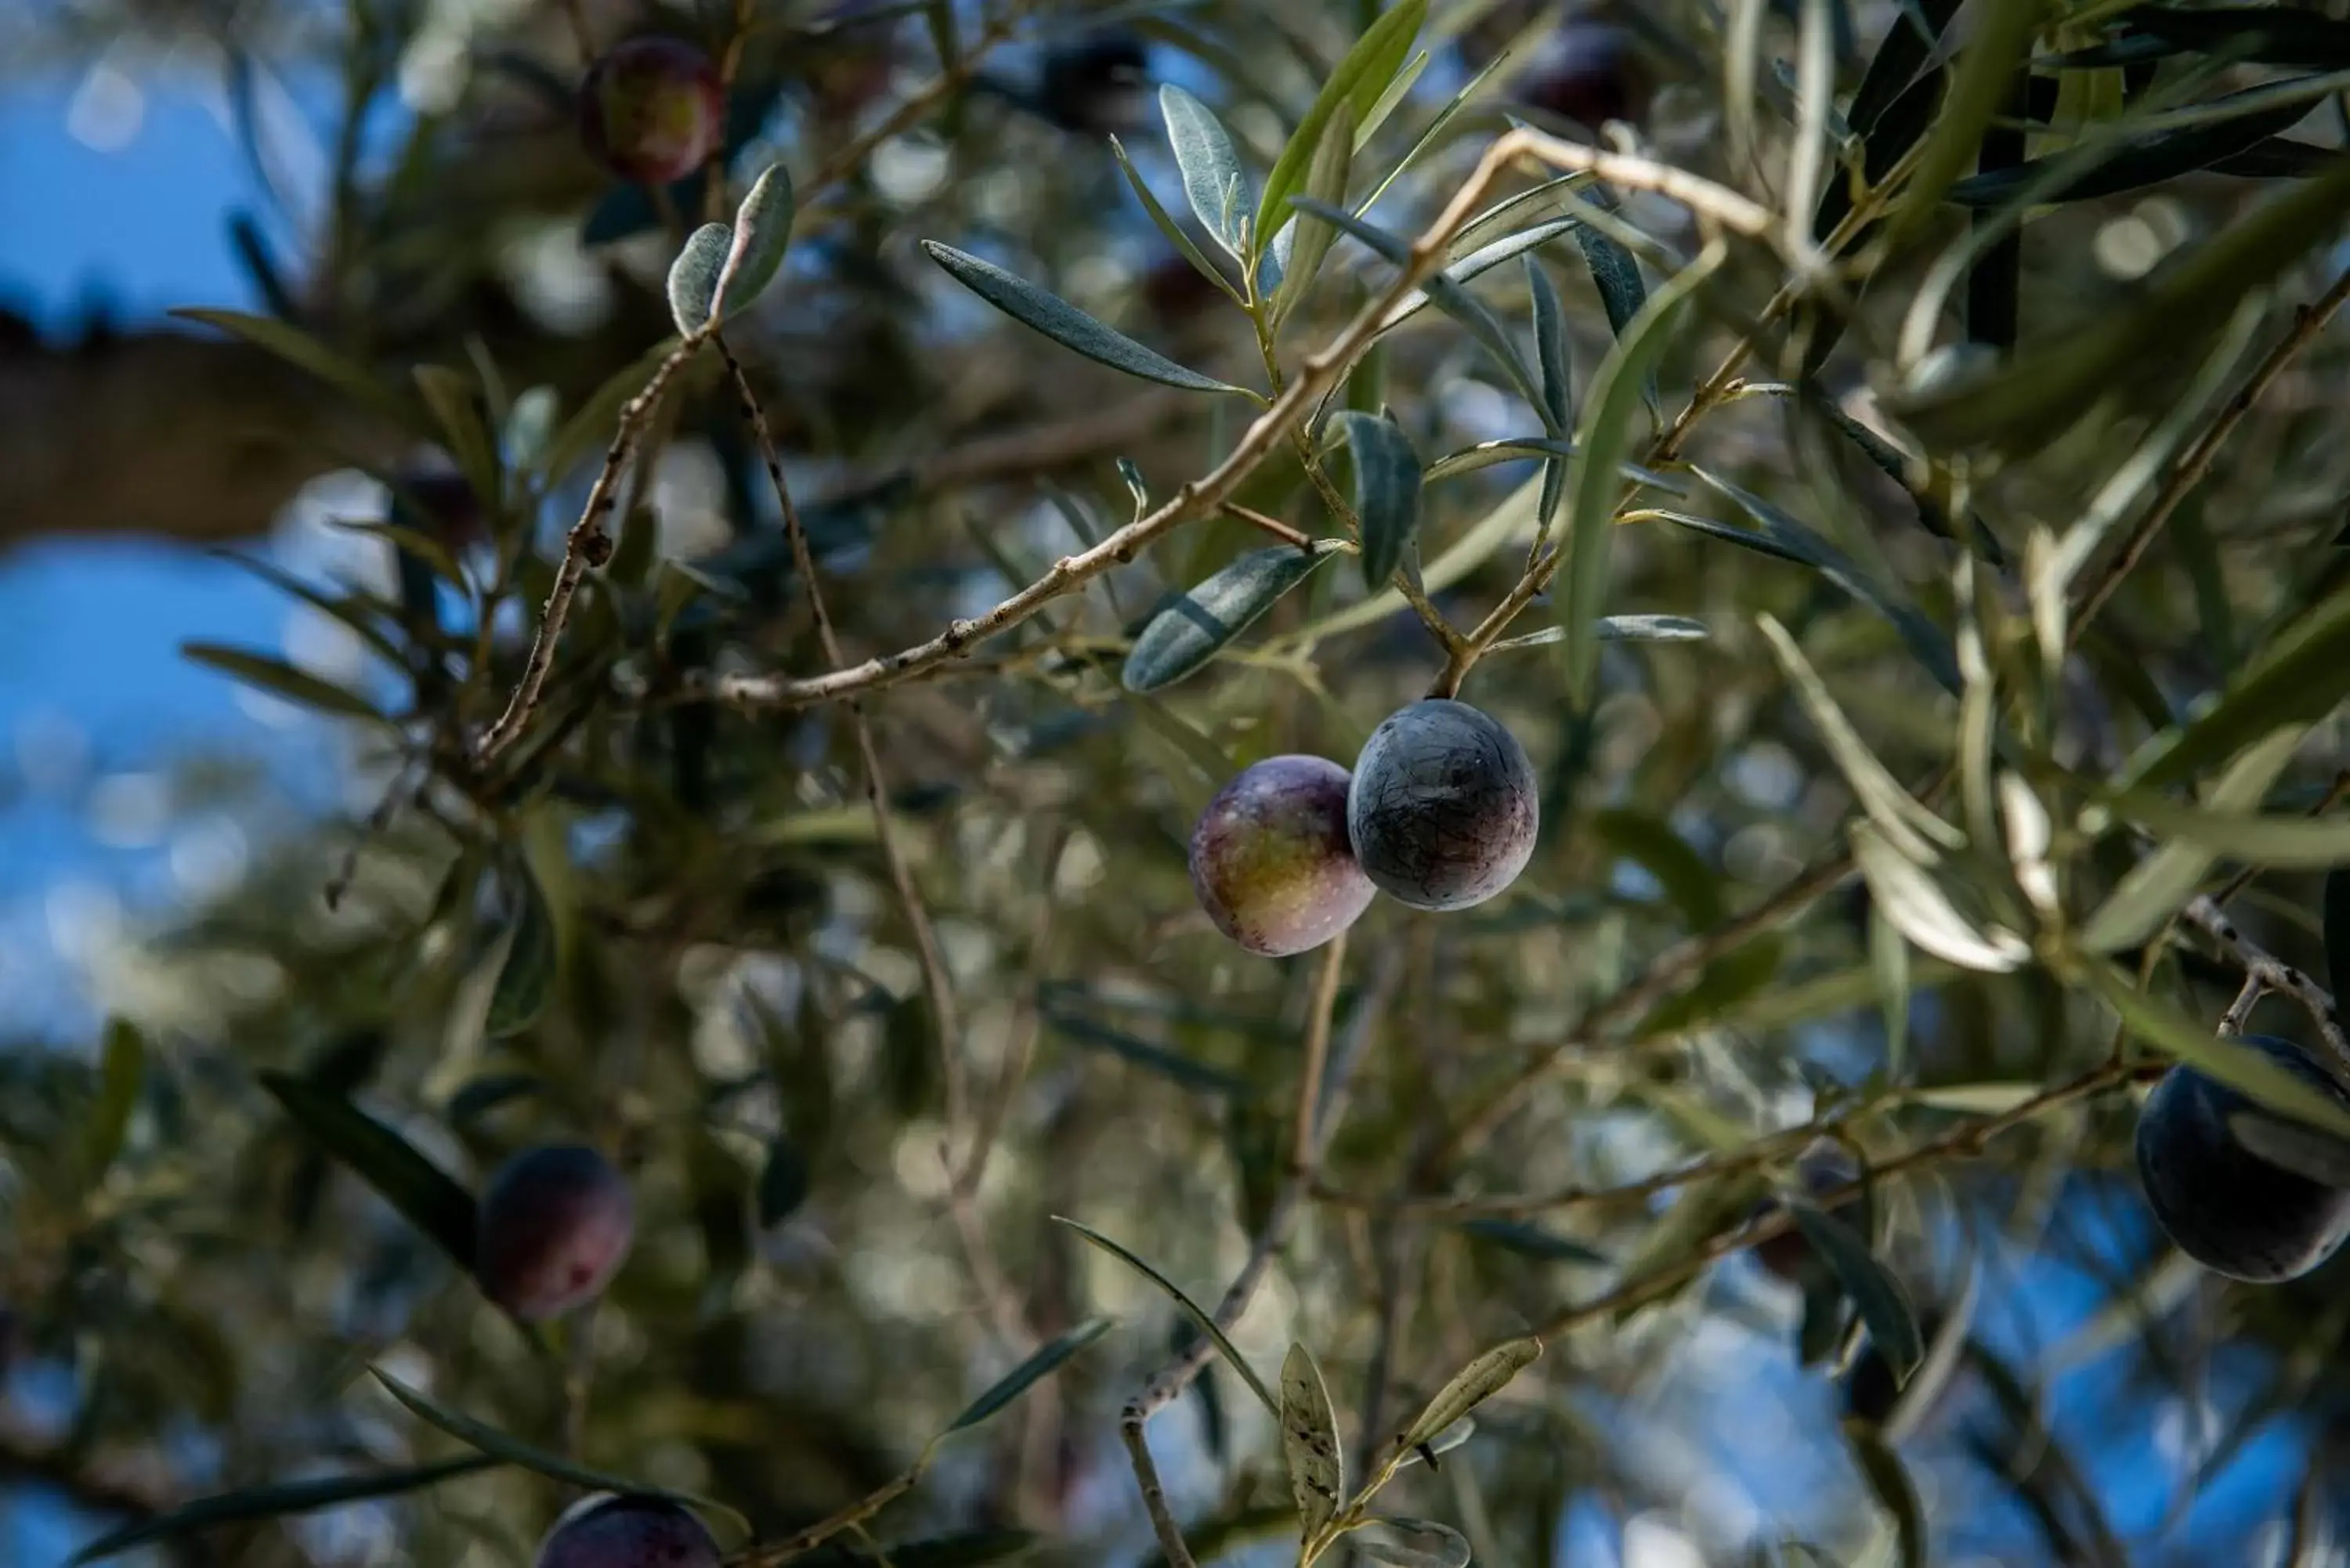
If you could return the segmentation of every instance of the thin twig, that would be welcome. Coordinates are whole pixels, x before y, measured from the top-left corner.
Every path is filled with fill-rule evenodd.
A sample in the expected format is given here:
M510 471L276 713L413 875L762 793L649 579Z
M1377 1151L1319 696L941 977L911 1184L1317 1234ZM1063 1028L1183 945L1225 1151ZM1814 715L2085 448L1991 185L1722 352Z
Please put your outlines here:
M1592 1320L1640 1305L1668 1293L1714 1261L1776 1236L1792 1228L1793 1218L1783 1206L1775 1206L1751 1222L1719 1234L1686 1256L1660 1265L1589 1300L1568 1306L1531 1332L1544 1340ZM1960 1156L1979 1155L1992 1138L2050 1111L2118 1086L2134 1075L2134 1068L2109 1061L2040 1093L2006 1111L1987 1116L1877 1164L1867 1177L1872 1183ZM1816 1195L1815 1201L1827 1209L1861 1193L1866 1182L1856 1180Z
M1319 1071L1309 1071L1300 1084L1297 1125L1313 1128L1303 1159L1292 1158L1293 1169L1277 1191L1246 1259L1211 1315L1218 1329L1228 1333L1249 1307L1308 1191L1336 1117L1315 1123L1315 1106L1336 1096L1346 1074L1364 1054L1357 1040L1332 1056L1327 1046L1345 943L1339 939L1326 947L1305 1044L1311 1066L1320 1037L1319 1060L1335 1064L1326 1086ZM1154 1376L1121 1411L1120 1432L1137 1476L1138 1484L1169 1568L1198 1568L1170 1509L1149 1449L1145 1428L1149 1418L1181 1397L1216 1352L1213 1341L1203 1334L1181 1355ZM1378 1020L1394 983L1395 965L1381 965L1348 1024L1350 1033L1370 1031Z
M2314 343L2350 296L2350 268L2345 268L2317 301L2301 309L2291 330L2279 341L2168 475L2157 496L2102 571L2079 596L2070 618L2074 640L2110 599L2182 502L2208 474L2225 441L2291 362Z
M2291 997L2309 1013L2332 1059L2324 1064L2350 1088L2350 1041L2337 1019L2334 1000L2326 988L2297 967L2283 962L2248 937L2210 896L2198 896L2180 911L2180 919L2222 946L2247 973L2248 982ZM2223 1018L2220 1033L2234 1033Z
M611 556L612 542L606 524L618 479L671 381L707 340L707 327L685 336L657 367L644 387L620 409L616 431L579 517L567 535L564 553L525 660L523 675L501 716L484 735L473 754L476 771L484 769L517 738L532 714L554 663L556 648L580 584L589 566L600 566Z
M1568 142L1521 127L1497 138L1439 216L1410 245L1396 276L1327 347L1304 359L1295 377L1253 421L1218 467L1182 486L1170 500L1078 555L1063 557L1045 575L977 618L957 620L926 642L818 678L727 677L711 683L718 699L749 707L793 707L844 698L863 691L902 683L960 657L971 648L1033 618L1047 604L1110 571L1181 524L1219 509L1343 377L1406 298L1443 265L1451 240L1474 214L1492 187L1521 160L1531 157L1561 169L1592 171L1613 182L1658 192L1690 203L1726 227L1767 239L1776 232L1770 215L1747 199L1711 182L1644 160Z
M932 924L899 839L889 806L887 779L868 721L859 701L847 703L864 772L867 795L874 814L877 842L911 929L938 1038L946 1095L946 1118L951 1133L959 1134L966 1128L968 1092L962 1050L962 1029L951 981ZM792 500L775 443L745 371L722 339L713 336L752 429L781 508L795 571L801 577L825 659L837 669L843 661L842 649L823 596L807 535Z
M1225 501L1220 510L1237 520L1243 522L1281 542L1301 549L1312 549L1315 540L1304 532L1256 510L1231 501Z

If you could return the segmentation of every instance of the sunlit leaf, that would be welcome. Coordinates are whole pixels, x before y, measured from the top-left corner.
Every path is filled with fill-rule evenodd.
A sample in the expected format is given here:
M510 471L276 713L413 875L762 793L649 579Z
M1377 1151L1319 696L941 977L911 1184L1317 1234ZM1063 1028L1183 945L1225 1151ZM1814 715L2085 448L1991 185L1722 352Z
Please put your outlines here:
M1284 1363L1281 1380L1280 1432L1284 1462L1305 1542L1315 1542L1337 1513L1347 1497L1345 1463L1335 1415L1318 1364L1303 1344L1292 1344Z
M2185 904L2219 858L2219 852L2191 839L2173 839L2142 858L2117 885L2081 929L2080 941L2091 952L2114 952L2146 940ZM2210 790L2203 805L2223 814L2256 807L2290 762L2306 730L2300 724L2282 726L2239 755Z
M1497 1394L1542 1355L1542 1345L1538 1339L1528 1337L1511 1340L1476 1356L1435 1395L1397 1440L1397 1448L1407 1450L1426 1443Z
M1370 26L1336 66L1269 171L1253 220L1261 244L1290 220L1288 202L1308 183L1308 173L1330 122L1342 104L1350 108L1355 124L1366 125L1407 57L1426 13L1426 0L1402 0Z
M732 231L725 223L713 223L702 224L689 236L672 262L667 276L666 290L672 317L680 332L689 337L708 326L713 315L720 284L735 243Z
M1643 404L1643 388L1676 329L1686 303L1726 259L1727 249L1717 243L1656 292L1625 329L1592 379L1567 474L1568 525L1555 595L1558 623L1565 628L1568 697L1579 709L1589 705L1597 667L1596 640L1592 629L1602 611L1608 583L1617 493L1622 486L1616 466L1628 452L1636 411Z
M722 317L732 316L754 303L773 281L785 258L796 214L795 194L789 172L780 162L769 165L756 179L737 209L729 250L715 291L715 308Z
M2009 972L2018 968L2032 956L2030 945L2013 933L1993 925L1973 921L1961 913L1932 874L1902 854L1868 822L1856 822L1849 830L1854 855L1877 906L1906 938L1920 949L1960 967L1987 972Z
M1159 102L1169 139L1191 210L1203 227L1238 258L1248 252L1242 226L1252 207L1249 182L1228 132L1212 112L1194 96L1177 85L1166 84L1159 88Z

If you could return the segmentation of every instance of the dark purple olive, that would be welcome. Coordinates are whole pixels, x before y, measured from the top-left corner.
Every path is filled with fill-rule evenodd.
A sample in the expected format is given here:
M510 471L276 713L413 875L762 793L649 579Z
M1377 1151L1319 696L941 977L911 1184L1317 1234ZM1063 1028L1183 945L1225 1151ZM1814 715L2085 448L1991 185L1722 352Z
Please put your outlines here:
M2218 1273L2250 1282L2278 1282L2305 1274L2331 1257L2350 1235L2350 1193L2271 1163L2245 1147L2228 1126L2229 1117L2257 1107L2248 1096L2182 1064L2166 1073L2146 1101L2137 1129L2136 1154L2142 1186L2160 1228L2183 1252ZM2252 1036L2242 1042L2349 1110L2350 1097L2293 1043L2272 1036Z
M1647 114L1652 90L1647 70L1628 34L1617 26L1592 21L1570 21L1561 26L1518 82L1516 93L1522 101L1596 131L1611 119L1638 125Z
M620 43L599 57L589 69L580 91L581 132L589 154L617 175L644 184L666 184L683 178L702 165L721 144L726 122L726 98L716 67L703 51L678 38L647 36Z
M598 1294L617 1272L632 1245L635 1205L629 1181L599 1152L582 1146L547 1146L529 1149L511 1158L494 1174L480 1200L477 1220L476 1274L485 1293L520 1321L534 1322L569 1313Z
M1537 782L1528 755L1508 729L1478 709L1448 699L1429 699L1401 710L1379 723L1356 763L1347 812L1347 833L1363 872L1378 888L1412 908L1451 911L1479 904L1499 894L1521 874L1533 854L1538 827Z
M1355 861L1347 833L1347 771L1319 757L1289 753L1260 761L1235 776L1212 798L1192 831L1188 858L1199 903L1220 930L1253 954L1285 957L1323 945L1351 926L1370 904L1376 892Z
M537 1549L534 1568L719 1568L722 1559L718 1545L698 1518L681 1505L663 1498L601 1493L579 1501L559 1517Z
M1149 118L1149 57L1147 45L1139 36L1122 29L1111 29L1053 47L1045 53L1034 98L1037 113L1066 130L1097 135L1132 130Z
M1797 1160L1797 1173L1804 1191L1815 1199L1855 1180L1859 1171L1848 1152L1839 1144L1825 1139L1812 1145ZM1801 1230L1791 1227L1756 1244L1750 1251L1759 1265L1783 1280L1799 1283L1811 1267L1812 1247ZM1849 1218L1848 1211L1856 1199L1856 1192L1836 1201L1827 1211L1841 1218ZM1749 1217L1757 1218L1778 1209L1777 1199L1765 1199Z

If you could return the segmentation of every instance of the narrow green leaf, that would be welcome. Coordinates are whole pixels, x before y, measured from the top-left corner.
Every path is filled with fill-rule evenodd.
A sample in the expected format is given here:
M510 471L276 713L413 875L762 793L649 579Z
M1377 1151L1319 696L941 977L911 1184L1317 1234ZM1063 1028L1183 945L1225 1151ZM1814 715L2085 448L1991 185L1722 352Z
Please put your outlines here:
M182 656L299 706L341 716L387 722L384 715L368 700L337 684L296 667L277 657L207 642L192 641L182 644Z
M1907 939L1927 952L1962 968L1992 973L2013 971L2031 957L2031 947L2018 936L1995 925L1979 924L1963 916L1932 874L1902 854L1868 822L1855 822L1848 832L1855 857L1877 907Z
M1868 1330L1872 1345L1892 1373L1897 1387L1906 1382L1924 1359L1925 1348L1914 1308L1897 1277L1870 1251L1866 1241L1845 1223L1807 1200L1786 1199L1786 1208L1807 1241L1834 1272Z
M98 1092L82 1124L78 1166L83 1190L92 1190L103 1180L123 1147L144 1079L146 1054L144 1036L130 1021L115 1018L107 1024L102 1046Z
M1251 210L1249 182L1227 130L1211 109L1187 90L1170 83L1160 86L1159 101L1168 136L1190 205L1201 225L1237 258L1248 253L1241 223Z
M2160 788L2178 784L2235 756L2279 727L2316 722L2328 715L2350 692L2350 588L2332 596L2282 633L2236 674L2222 698L2185 724L2157 736L2131 763L2122 782L2126 788Z
M1469 1568L1473 1554L1468 1539L1446 1524L1406 1516L1375 1516L1350 1532L1348 1538L1365 1556L1397 1568Z
M1886 1039L1886 1056L1889 1075L1898 1082L1907 1063L1907 1036L1910 991L1910 955L1906 940L1883 910L1871 906L1868 932L1871 971L1876 983Z
M1261 244L1290 220L1288 202L1304 188L1317 149L1341 103L1351 109L1355 124L1367 126L1388 87L1404 63L1425 16L1428 0L1404 0L1380 16L1343 57L1291 136L1268 175L1253 222Z
M1529 253L1580 227L1573 219L1560 218L1543 222L1480 247L1444 266L1433 284L1405 296L1382 321L1378 330L1384 335L1433 302L1454 313L1462 308L1453 296L1458 287L1511 260ZM1443 299L1431 300L1430 287L1443 294ZM1482 310L1472 298L1468 304Z
M477 1454L422 1466L268 1484L204 1497L108 1533L84 1546L70 1560L69 1568L94 1563L146 1544L176 1540L225 1525L253 1523L352 1503L398 1496L493 1468L504 1461L487 1455Z
M2028 57L2036 31L2047 8L2047 0L1981 0L1948 91L1914 165L1908 188L1889 219L1890 243L1897 246L1917 234L1929 221L1947 191L1973 162L1981 139L2001 108L2016 67Z
M319 379L359 406L421 438L432 433L417 410L359 365L338 354L307 332L270 317L211 308L181 308L168 312L172 317L209 326L256 346Z
M1925 464L1849 414L1832 398L1809 386L1804 406L1822 416L1909 496L1920 524L1939 537L1960 543L1946 510L1920 477ZM2009 565L2004 548L1979 516L1970 512L1965 542L1992 564L2003 567Z
M1194 268L1236 303L1243 303L1243 296L1225 274L1200 247L1187 230L1170 215L1153 193L1116 135L1109 138L1114 158L1154 225Z
M810 1173L806 1158L788 1139L778 1137L770 1143L757 1184L757 1213L761 1229L771 1229L784 1222L803 1205L810 1190Z
M1591 824L1611 852L1636 864L1652 877L1685 918L1691 930L1709 931L1725 921L1730 914L1724 896L1725 879L1660 815L1629 807L1609 807L1594 813Z
M1498 318L1481 302L1469 295L1449 268L1428 279L1419 292L1464 327L1501 367L1533 408L1542 409L1540 390ZM1401 237L1360 220L1346 210L1300 196L1293 203L1300 212L1320 216L1399 267L1409 265L1410 245ZM1414 301L1408 296L1381 326L1385 331L1409 314Z
M1153 618L1137 639L1124 664L1122 681L1128 691L1152 692L1195 673L1335 553L1321 547L1310 552L1285 545L1275 545L1244 554L1184 594Z
M1282 279L1273 299L1272 315L1276 322L1285 318L1309 289L1336 237L1335 225L1309 213L1297 215L1284 234L1288 236L1288 252L1284 259ZM1332 206L1345 206L1350 177L1355 115L1350 106L1341 102L1309 167L1304 195Z
M1895 400L1892 410L1929 443L1948 450L1995 444L2021 456L2037 451L2063 434L2101 397L2197 352L2209 334L2227 320L2241 299L2331 235L2350 206L2350 158L2225 226L2196 251L2161 269L2118 308L1986 369L1960 374Z
M1572 427L1571 348L1565 333L1564 314L1555 287L1535 254L1529 251L1523 258L1532 301L1544 426L1554 433L1561 433Z
M1395 1441L1398 1449L1408 1450L1429 1441L1495 1395L1543 1354L1540 1340L1525 1337L1509 1341L1475 1357L1445 1385Z
M2305 118L2314 105L2306 99L2116 143L2093 163L2084 163L2070 151L1979 173L1952 184L1944 199L1960 205L1981 209L1995 209L2018 197L2060 164L2071 164L2079 170L2053 185L2033 190L2033 202L2051 203L2096 199L2142 188L2189 174L2246 151Z
M715 309L722 317L732 316L751 305L771 284L785 258L795 217L795 196L790 175L783 164L775 162L760 174L738 207L728 249L714 291Z
M1901 1568L1927 1568L1928 1539L1923 1508L1914 1485L1897 1452L1864 1424L1848 1418L1844 1424L1845 1435L1856 1464L1875 1498L1894 1521Z
M722 278L736 241L725 223L711 223L697 228L682 244L668 273L666 289L672 317L681 333L689 337L705 327L712 319Z
M263 1071L258 1081L319 1149L348 1168L471 1275L476 1241L476 1204L472 1193L414 1148L406 1139L330 1089L283 1072Z
M613 434L621 408L645 386L669 354L678 347L674 338L656 344L643 355L608 378L557 428L542 451L536 470L544 486L560 483L590 451L600 451Z
M1400 563L1405 549L1417 536L1420 515L1421 468L1409 437L1389 420L1355 410L1343 410L1334 416L1352 451L1354 505L1361 528L1361 563L1365 582L1375 591L1386 586Z
M2350 67L2350 24L2318 13L2277 6L2168 9L2143 5L2121 18L2125 33L2156 38L2189 50L2223 55L2231 59L2262 65L2328 68Z
M1115 1320L1097 1315L1085 1321L1045 1345L976 1398L944 1430L947 1435L982 1424L1011 1405L1039 1381L1053 1374L1108 1331Z
M2228 1130L2243 1147L2260 1158L2318 1183L2350 1191L2350 1142L2258 1111L2238 1111L2227 1118Z
M558 950L555 922L536 877L517 859L507 877L513 905L507 937L484 1026L489 1037L499 1040L521 1033L535 1023L546 1009L557 968Z
M1095 1021L1049 1007L1043 1014L1047 1026L1078 1044L1109 1052L1195 1092L1231 1096L1246 1095L1250 1085L1241 1077ZM1226 758L1208 778L1212 784L1231 776L1230 760Z
M1780 507L1705 469L1692 466L1691 472L1745 512L1777 547L1770 552L1813 567L1838 587L1883 616L1895 628L1912 654L1947 691L1961 694L1963 683L1950 638L1904 597L1876 582L1849 556ZM1719 528L1702 531L1755 547L1749 539ZM1688 520L1674 514L1669 519L1689 526Z
M1347 1494L1344 1459L1334 1411L1320 1369L1311 1353L1301 1344L1293 1343L1284 1359L1281 1381L1280 1432L1284 1462L1301 1523L1301 1540L1309 1545L1318 1541L1344 1504Z
M1965 842L1963 835L1910 794L1866 746L1791 636L1773 616L1758 616L1758 625L1868 817L1904 857L1922 864L1932 864L1940 850L1959 849Z
M1206 1335L1253 1391L1277 1424L1281 1419L1281 1403L1211 1317L1153 1266L1120 1244L1087 1226L1064 1216L1053 1215L1053 1220L1131 1268L1170 1298Z
M1545 1262L1605 1267L1609 1262L1607 1256L1585 1243L1527 1222L1489 1218L1477 1218L1462 1221L1458 1228L1464 1233L1518 1254Z
M2335 1137L2350 1137L2350 1112L2336 1096L2309 1084L2258 1050L2230 1039L2216 1038L2160 997L2138 991L2129 977L2106 962L2090 962L2083 971L2090 988L2115 1011L2131 1034L2278 1114Z
M266 559L227 549L208 551L213 557L233 564L348 628L371 651L397 668L402 661L400 644L384 629L386 605L353 589L336 594L307 584Z
M1022 324L1089 358L1141 379L1189 390L1240 393L1243 389L1185 368L1118 332L1052 294L995 265L940 243L923 240L922 249L955 279Z
M1435 114L1419 138L1357 208L1357 213L1369 211L1401 175L1412 167L1426 151L1437 145L1444 131L1462 111L1482 97L1487 86L1513 59L1510 50L1499 51L1457 90L1450 100ZM1367 130L1361 137L1367 140Z
M2343 999L2350 994L2350 870L2337 870L2329 874L2324 884L2322 904L2322 934L2327 960L2330 989L2336 1001L2338 1017Z
M376 1366L369 1371L393 1399L415 1417L494 1460L514 1465L587 1490L657 1497L724 1518L745 1538L752 1532L747 1518L733 1507L698 1494L655 1486L590 1468L536 1447L468 1415L451 1409Z
M1681 307L1727 258L1727 248L1717 241L1648 300L1608 353L1592 379L1569 470L1568 534L1560 547L1559 586L1555 594L1558 621L1566 632L1565 660L1569 699L1578 711L1589 708L1597 666L1596 639L1592 629L1601 613L1607 587L1619 481L1617 465L1629 451L1635 410L1642 402L1642 390L1683 314Z
M1573 231L1613 333L1620 339L1629 329L1647 304L1648 291L1633 253L1613 238L1592 225L1577 223Z
M890 1544L886 1552L887 1568L984 1568L993 1564L1020 1561L1033 1554L1044 1540L1034 1532L1014 1529L975 1531ZM859 1555L858 1563L871 1563L879 1568L882 1558ZM815 1568L820 1560L813 1555L805 1562Z
M2198 811L2159 795L2126 792L2111 801L2114 811L2165 839L2183 840L2220 857L2269 868L2311 870L2350 865L2350 818L2261 815L2236 812Z
M474 383L460 372L437 365L419 365L411 372L421 398L439 428L447 450L461 473L485 507L494 507L501 489L502 475L497 453L476 399Z
M2080 931L2081 943L2091 952L2113 952L2145 941L2189 899L2219 857L2217 853L2193 841L2174 839L2141 859L2121 880ZM2305 725L2289 723L2241 753L2211 788L2204 805L2223 814L2255 808L2290 761L2306 731Z

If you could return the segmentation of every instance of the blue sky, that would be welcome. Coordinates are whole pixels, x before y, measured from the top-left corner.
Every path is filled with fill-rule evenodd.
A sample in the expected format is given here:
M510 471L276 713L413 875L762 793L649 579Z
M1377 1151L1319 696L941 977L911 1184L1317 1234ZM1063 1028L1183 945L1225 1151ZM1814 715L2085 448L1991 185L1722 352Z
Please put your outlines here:
M82 929L114 904L130 912L155 907L189 885L173 872L174 831L155 837L121 826L94 836L85 812L92 788L117 801L168 759L197 750L263 754L289 763L321 758L323 737L310 728L260 721L224 680L181 659L177 648L191 638L278 646L288 629L288 602L249 575L204 556L138 541L36 545L0 556L0 1031L71 1038L92 1021L72 961ZM195 71L166 69L134 80L114 73L12 82L0 94L0 301L52 335L68 335L94 304L123 326L151 322L172 306L196 304L256 308L255 294L228 244L227 216L240 207L268 218L270 204L217 108L219 91ZM292 238L283 220L270 220L281 244ZM218 840L223 824L194 825Z

